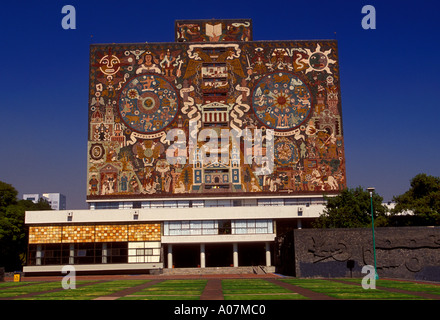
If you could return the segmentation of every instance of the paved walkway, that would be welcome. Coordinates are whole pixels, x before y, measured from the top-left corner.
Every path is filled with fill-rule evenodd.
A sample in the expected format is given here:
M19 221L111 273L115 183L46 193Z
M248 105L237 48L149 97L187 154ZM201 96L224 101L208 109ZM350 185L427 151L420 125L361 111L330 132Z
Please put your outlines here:
M224 300L222 288L222 283L221 279L209 279L206 286L200 297L200 300Z

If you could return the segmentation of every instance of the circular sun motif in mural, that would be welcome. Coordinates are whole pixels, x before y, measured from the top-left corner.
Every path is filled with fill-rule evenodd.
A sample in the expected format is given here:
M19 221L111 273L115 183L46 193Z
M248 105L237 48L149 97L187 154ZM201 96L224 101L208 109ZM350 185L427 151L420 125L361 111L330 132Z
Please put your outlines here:
M327 56L320 52L315 52L317 53L312 54L310 58L309 57L309 62L311 67L316 70L322 70L327 67L328 61Z
M289 140L286 138L280 138L274 146L274 157L276 162L281 165L291 165L297 163L299 158L298 151L294 144Z
M295 128L305 121L311 112L312 107L310 91L304 82L292 73L284 72L278 72L267 75L260 80L255 87L252 98L252 103L253 109L259 121L267 127L277 130L289 130Z
M119 112L123 120L127 126L135 131L142 133L153 133L162 130L172 122L178 111L178 96L174 86L164 78L158 75L142 74L130 80L121 91L119 102Z

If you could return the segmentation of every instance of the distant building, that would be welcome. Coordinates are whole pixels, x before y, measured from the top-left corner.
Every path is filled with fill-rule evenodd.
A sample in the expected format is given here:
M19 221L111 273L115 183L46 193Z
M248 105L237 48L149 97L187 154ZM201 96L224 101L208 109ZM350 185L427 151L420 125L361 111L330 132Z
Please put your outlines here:
M39 202L40 196L39 194L23 194L23 200L29 200L33 202L33 203L37 203Z
M30 200L34 203L38 203L40 199L43 199L47 201L50 205L53 210L66 210L66 196L60 193L43 193L42 195L38 194L23 194L23 200Z

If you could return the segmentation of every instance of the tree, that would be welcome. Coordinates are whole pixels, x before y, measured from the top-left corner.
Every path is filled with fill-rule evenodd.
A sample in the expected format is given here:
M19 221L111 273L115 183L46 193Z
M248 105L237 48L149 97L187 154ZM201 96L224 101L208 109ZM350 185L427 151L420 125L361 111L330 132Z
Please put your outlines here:
M13 271L20 270L25 261L27 249L27 236L24 222L25 212L33 210L51 210L50 206L44 199L35 204L31 201L27 200L17 200L18 191L11 185L0 181L0 266L5 267L6 271Z
M393 201L397 203L391 212L393 219L396 223L407 225L419 226L428 225L440 225L440 177L431 176L423 173L421 173L412 178L410 182L410 189L401 195L393 197ZM404 216L398 215L405 212L411 212L412 214Z
M323 213L313 224L314 227L319 228L354 228L371 227L371 204L370 195L368 191L361 187L359 187L352 189L344 189L338 196L332 197L326 197L327 203ZM386 207L382 205L383 198L376 193L373 193L373 205L375 222L375 226L383 226L387 225L386 213L387 209Z
M18 193L16 189L11 185L4 182L0 181L0 210L1 210L6 207L17 202L17 197Z

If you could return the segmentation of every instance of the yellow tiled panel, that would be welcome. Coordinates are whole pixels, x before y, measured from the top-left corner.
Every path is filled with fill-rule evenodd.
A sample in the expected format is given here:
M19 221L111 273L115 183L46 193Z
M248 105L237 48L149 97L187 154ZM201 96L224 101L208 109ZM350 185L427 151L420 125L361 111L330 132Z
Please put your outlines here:
M128 241L160 241L161 235L161 227L160 223L155 223L157 224L139 224L129 225L128 228Z
M31 226L29 229L29 244L51 243L60 243L61 241L61 226Z
M161 237L161 223L153 223L151 224L141 224L125 225L127 224L115 225L111 224L107 225L77 225L55 226L32 226L29 230L29 244L48 243L79 243L102 242L144 241L160 241Z
M118 242L127 241L128 238L127 233L127 225L96 225L95 228L95 242Z
M68 226L63 226L62 233L62 242L67 243L81 243L94 242L95 238L95 233L94 226L92 225L87 225L83 226L79 225L72 225Z

